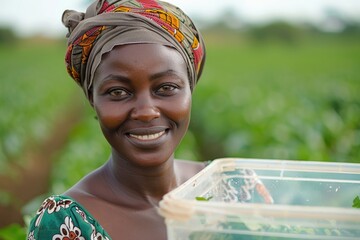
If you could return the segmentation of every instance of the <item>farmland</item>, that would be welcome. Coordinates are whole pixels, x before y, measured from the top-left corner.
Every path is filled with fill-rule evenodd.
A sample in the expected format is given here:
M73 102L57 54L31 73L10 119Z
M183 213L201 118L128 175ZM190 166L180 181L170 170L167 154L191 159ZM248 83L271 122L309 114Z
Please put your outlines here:
M220 41L216 36L204 34L205 39L208 43L207 54L207 64L202 77L194 92L191 124L190 129L176 153L177 158L201 161L224 157L240 157L282 159L351 162L360 163L360 47L358 35L344 37L335 35L319 36L304 39L295 43L285 43L280 41L252 42L237 35L232 35ZM63 60L65 48L64 42L54 41L23 41L11 46L0 46L0 69L1 77L0 100L0 175L10 175L13 165L27 168L29 164L28 156L35 152L43 152L44 142L57 137L64 126L59 124L59 119L76 116L77 121L67 121L68 133L65 140L49 155L49 165L42 163L44 171L49 171L48 179L50 183L45 190L49 193L60 193L73 184L85 174L103 163L109 157L109 149L99 129L94 113L82 95L81 91L66 73ZM0 190L1 204L6 205L16 194L9 194L5 191ZM31 199L24 198L23 204ZM31 206L28 212L35 211Z

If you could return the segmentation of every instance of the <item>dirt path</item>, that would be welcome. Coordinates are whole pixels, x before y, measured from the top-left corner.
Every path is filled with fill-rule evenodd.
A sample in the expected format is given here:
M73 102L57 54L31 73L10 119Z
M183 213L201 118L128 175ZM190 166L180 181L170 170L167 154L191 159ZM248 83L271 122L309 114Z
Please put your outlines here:
M45 141L34 149L33 146L29 147L25 152L22 159L10 165L6 175L0 175L0 189L8 194L10 201L0 201L0 228L15 223L23 224L23 217L21 211L22 207L29 201L37 196L49 192L51 173L55 154L65 145L72 130L80 121L83 115L83 105L79 104L75 104L72 102L67 111L60 114L49 135Z

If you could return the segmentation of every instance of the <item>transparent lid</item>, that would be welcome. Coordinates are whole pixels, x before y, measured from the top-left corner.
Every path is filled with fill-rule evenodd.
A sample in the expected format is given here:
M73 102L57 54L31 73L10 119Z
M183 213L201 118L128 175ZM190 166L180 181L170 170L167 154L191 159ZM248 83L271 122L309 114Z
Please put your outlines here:
M210 165L176 189L165 195L163 200L160 204L159 212L166 218L177 219L187 219L197 212L201 212L232 215L257 215L281 218L308 219L327 219L355 221L360 222L360 210L351 207L356 196L360 195L360 164L278 160L227 158L214 160Z

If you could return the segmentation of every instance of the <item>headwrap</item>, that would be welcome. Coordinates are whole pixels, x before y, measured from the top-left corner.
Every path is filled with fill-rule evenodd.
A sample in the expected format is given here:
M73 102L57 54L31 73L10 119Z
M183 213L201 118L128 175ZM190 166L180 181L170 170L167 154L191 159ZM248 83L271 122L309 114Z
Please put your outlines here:
M70 75L82 88L87 97L89 97L89 91L92 87L94 74L101 61L102 55L110 51L116 46L121 45L141 43L156 43L174 48L181 54L185 61L187 66L191 91L193 89L201 74L205 59L205 47L201 35L189 17L181 10L177 7L165 2L154 0L98 0L87 8L86 13L82 13L71 10L66 10L63 14L62 18L63 24L69 29L68 38L68 46L65 58L67 70Z

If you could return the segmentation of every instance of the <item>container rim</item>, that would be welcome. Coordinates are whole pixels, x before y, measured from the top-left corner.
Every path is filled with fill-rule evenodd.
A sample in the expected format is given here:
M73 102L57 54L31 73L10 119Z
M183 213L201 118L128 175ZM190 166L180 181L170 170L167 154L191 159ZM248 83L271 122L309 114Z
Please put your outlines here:
M287 171L296 171L294 170L317 172L360 174L360 164L350 163L326 162L304 161L268 159L236 158L219 158L211 162L208 167L199 172L177 188L166 194L160 203L159 212L165 219L184 220L190 218L195 212L204 213L236 215L243 215L243 214L255 216L284 218L289 219L329 219L343 221L352 221L360 223L360 209L350 208L311 206L305 206L274 204L242 203L236 202L232 203L190 200L188 199L182 199L175 196L185 188L194 185L199 177L212 170L216 166L229 168L234 167L236 162L238 168L239 164L246 165L246 168L257 169L269 168L269 164L273 170L285 169ZM181 212L181 217L178 216Z

